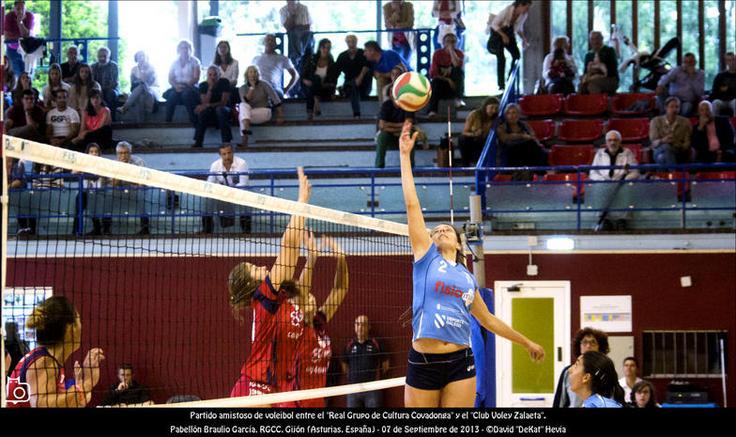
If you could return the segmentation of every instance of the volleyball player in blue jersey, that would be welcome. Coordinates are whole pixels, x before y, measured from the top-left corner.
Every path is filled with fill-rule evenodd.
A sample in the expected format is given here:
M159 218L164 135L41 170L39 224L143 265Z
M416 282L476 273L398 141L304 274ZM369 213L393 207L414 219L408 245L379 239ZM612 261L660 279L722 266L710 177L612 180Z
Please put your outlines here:
M410 155L415 143L417 134L410 135L411 120L404 123L400 139L400 155L402 184L407 214L410 240L414 257L412 321L413 335L411 348L409 353L404 402L406 407L473 407L475 394L475 365L470 343L471 332L470 323L471 314L486 329L526 348L534 361L540 361L545 357L543 348L509 326L490 313L482 299L474 299L478 288L476 280L466 267L460 235L451 225L441 224L428 233L416 191L411 165Z

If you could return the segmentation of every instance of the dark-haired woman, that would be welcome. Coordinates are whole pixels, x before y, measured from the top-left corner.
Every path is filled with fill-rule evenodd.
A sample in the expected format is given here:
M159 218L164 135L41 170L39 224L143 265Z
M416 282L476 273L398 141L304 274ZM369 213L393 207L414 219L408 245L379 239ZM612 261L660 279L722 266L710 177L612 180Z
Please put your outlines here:
M302 61L301 77L306 95L306 101L308 117L311 121L314 115L321 116L320 101L334 96L336 87L335 72L335 62L331 53L331 43L329 39L323 39L319 41L317 52L314 54L309 53L305 55Z
M468 167L475 164L478 160L485 144L486 139L494 123L498 119L499 111L499 100L495 97L489 97L485 99L480 107L470 112L466 120L463 131L459 138L459 145L461 152L463 166Z
M656 408L660 407L656 400L655 390L653 385L650 381L642 380L633 385L630 395L630 399L627 399L634 408Z
M91 68L88 64L82 63L79 67L78 74L74 77L74 81L69 92L68 105L82 114L87 105L88 99L91 97L93 89L102 92L100 84L92 78L92 72Z
M225 40L218 43L213 63L213 65L217 66L220 72L220 77L226 79L230 82L231 89L230 94L230 105L233 106L238 103L238 89L237 85L239 78L239 62L232 57L231 48L229 42Z
M490 35L487 45L488 52L497 56L497 81L499 90L503 90L505 86L506 72L505 74L506 59L504 50L508 51L512 58L512 62L510 70L511 72L520 58L520 52L516 42L516 33L522 38L523 43L522 48L528 47L528 41L525 35L524 26L531 4L531 0L514 0L514 2L506 7L498 15L494 15L489 16L488 28Z
M27 328L34 329L39 346L31 351L18 363L9 379L7 390L7 407L84 407L90 402L92 391L99 381L99 367L104 358L103 350L95 347L88 352L82 364L74 362L74 380L72 385L65 381L64 362L79 349L81 342L81 323L79 314L69 300L62 296L52 296L44 301L35 308L26 323Z
M569 371L570 387L582 401L582 408L622 408L625 403L623 390L618 383L618 377L613 362L605 354L595 351L590 351L580 355Z
M89 143L97 143L104 149L111 146L112 140L112 124L111 111L106 107L102 97L101 91L94 89L90 91L90 93L85 109L82 113L81 125L79 135L71 141L76 147L80 151L84 150Z
M278 325L279 313L289 298L298 296L298 289L292 279L299 256L301 241L304 231L304 217L293 215L288 224L282 238L279 253L271 268L242 261L230 271L228 279L229 303L236 319L243 321L241 311L246 310L253 310L252 343L250 353L241 370L241 374L231 391L230 396L237 397L271 393L276 390L272 377L274 373L274 345L278 336L287 332ZM298 168L299 184L298 202L307 203L310 195L310 186L302 168Z
M441 224L428 233L417 194L411 167L410 155L416 141L417 133L410 135L412 124L408 119L403 125L400 141L400 154L402 185L407 214L410 241L414 258L412 320L413 335L411 348L409 352L404 401L406 407L473 407L475 394L475 373L474 360L470 344L470 317L475 317L483 327L524 347L534 361L542 360L545 354L543 348L512 328L490 313L482 299L474 299L478 288L476 280L466 267L460 234L455 228L447 224Z
M597 351L606 354L610 351L607 334L602 331L588 327L585 327L577 332L573 340L573 356L577 357L589 351ZM565 408L572 407L577 408L582 406L582 401L570 388L569 375L568 371L573 365L568 365L562 371L559 378L553 402L553 408Z

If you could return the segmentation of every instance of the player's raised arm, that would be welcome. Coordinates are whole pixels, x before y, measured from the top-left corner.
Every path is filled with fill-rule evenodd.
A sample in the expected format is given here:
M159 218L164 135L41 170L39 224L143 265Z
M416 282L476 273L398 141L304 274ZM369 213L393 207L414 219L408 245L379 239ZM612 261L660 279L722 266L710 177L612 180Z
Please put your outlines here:
M331 254L337 258L337 263L335 275L333 282L333 288L323 304L319 310L324 313L328 322L332 319L347 294L349 286L349 273L345 253L335 240L328 237L323 237L322 241L324 247L330 250Z
M301 243L302 235L305 228L305 220L303 216L293 214L283 235L279 254L269 274L275 289L278 289L281 282L293 279L294 272L298 261ZM299 191L297 201L301 203L308 203L311 193L311 186L307 178L304 173L303 167L297 169L299 181Z
M416 141L419 132L411 133L412 123L408 118L403 125L399 143L402 188L406 207L410 241L415 260L419 260L425 255L432 243L432 241L427 231L416 189L411 164L411 153Z

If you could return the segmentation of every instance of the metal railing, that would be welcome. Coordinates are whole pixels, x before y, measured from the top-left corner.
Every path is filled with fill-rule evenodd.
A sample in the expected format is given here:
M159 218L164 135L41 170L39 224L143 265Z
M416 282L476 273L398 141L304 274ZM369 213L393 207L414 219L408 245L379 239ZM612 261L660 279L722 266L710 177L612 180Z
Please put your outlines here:
M680 223L671 228L688 229L688 218L694 212L736 218L736 178L704 176L696 172L730 172L736 170L733 164L692 164L665 168L655 165L630 166L628 170L638 170L651 177L620 181L596 181L587 178L588 171L623 167L578 166L513 168L501 167L454 169L453 173L461 178L458 191L467 195L478 191L488 196L488 205L484 209L486 220L492 223L502 216L512 217L511 221L530 221L557 216L575 216L573 229L582 232L591 221L596 222L603 213L653 213L655 218L676 213ZM151 187L126 186L85 189L89 174L28 174L28 181L64 180L65 187L35 187L11 190L11 218L67 220L74 219L77 227L71 232L81 235L91 219L117 220L135 218L155 218L159 223L160 234L182 234L180 220L222 214L223 204ZM352 169L306 169L312 179L315 204L373 217L400 219L404 217L399 169L356 168ZM442 178L450 169L420 168L415 170L419 194L428 220L443 219L449 215L449 200L446 195L449 181ZM247 189L272 196L294 198L298 187L293 170L261 170L246 173L252 179ZM478 186L473 185L473 173L504 174L520 170L541 174L550 171L571 175L565 180L546 180L537 176L531 181L489 180ZM260 219L260 230L273 233L278 214L233 206L226 208L224 215L251 215ZM210 173L198 171L183 171L176 174L205 179ZM456 215L469 214L468 206L457 202ZM25 198L30 204L24 207L21 198ZM468 196L457 195L462 203ZM38 196L33 202L27 198L34 195Z

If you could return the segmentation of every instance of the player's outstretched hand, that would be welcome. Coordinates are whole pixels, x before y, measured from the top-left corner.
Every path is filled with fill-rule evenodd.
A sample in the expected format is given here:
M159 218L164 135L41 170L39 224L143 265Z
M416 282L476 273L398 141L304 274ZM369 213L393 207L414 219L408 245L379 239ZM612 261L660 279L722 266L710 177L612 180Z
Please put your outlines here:
M535 362L542 362L545 356L545 352L543 348L539 345L533 342L531 342L527 349L531 358Z
M410 119L406 119L403 124L400 138L399 145L400 153L404 155L409 155L414 147L416 140L418 136L418 132L416 130L412 135L411 130L413 124Z
M297 167L298 178L299 180L299 185L298 202L304 203L308 203L309 199L311 195L311 185L308 180L308 179L304 173L303 167Z

